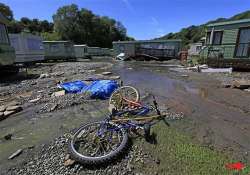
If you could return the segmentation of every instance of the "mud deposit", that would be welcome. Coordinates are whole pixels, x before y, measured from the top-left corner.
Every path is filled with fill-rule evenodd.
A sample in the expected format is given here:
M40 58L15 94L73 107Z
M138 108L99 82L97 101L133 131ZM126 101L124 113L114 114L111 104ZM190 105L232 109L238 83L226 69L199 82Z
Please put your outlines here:
M110 71L115 75L119 75L126 85L136 86L141 91L142 99L148 102L150 94L154 94L158 100L162 109L168 109L173 113L184 113L184 119L170 124L179 132L192 138L193 142L207 149L221 152L233 157L236 161L250 162L250 93L236 89L226 89L221 87L221 83L243 78L250 79L250 73L214 74L187 72L174 72L168 68L180 65L175 61L158 63L154 62L103 62L94 60L90 62L58 63L42 64L28 70L28 76L23 71L16 77L2 77L0 84L0 105L17 104L23 107L23 111L0 121L0 174L134 174L144 172L146 163L150 163L157 168L159 162L158 157L149 150L143 150L143 146L138 146L134 144L129 152L121 161L107 167L96 169L88 169L78 164L68 167L62 166L67 153L66 144L68 137L66 133L86 122L101 119L107 112L107 101L90 100L87 95L66 95L54 98L53 93L58 91L57 83L75 80L85 80L91 78L109 79L110 76L101 76L101 72ZM23 153L12 160L7 160L9 156L18 149L23 149ZM3 139L7 134L12 134L12 140ZM156 170L150 174L158 174Z

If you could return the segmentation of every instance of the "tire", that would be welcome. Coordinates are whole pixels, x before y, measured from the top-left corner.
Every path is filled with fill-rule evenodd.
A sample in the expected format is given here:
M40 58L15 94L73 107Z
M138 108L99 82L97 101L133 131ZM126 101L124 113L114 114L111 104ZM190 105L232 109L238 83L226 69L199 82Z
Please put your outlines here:
M132 91L136 94L134 99L128 99L134 102L139 102L140 98L140 94L138 90L135 88L131 86L123 86L119 88L113 92L109 100L109 106L110 108L108 109L112 109L113 107L117 109L118 111L120 107L119 107L114 104L114 101L115 95L119 93L120 92L125 91L123 90L128 90Z
M92 125L99 125L103 122L95 122L91 123L84 125L77 130L69 141L68 145L69 153L72 159L84 165L93 165L97 166L100 165L104 165L117 159L123 154L126 149L128 145L129 140L128 139L128 135L127 131L119 126L112 124L110 125L117 127L117 128L122 135L122 140L118 147L107 154L102 156L96 157L94 157L83 155L76 150L74 145L74 141L77 136L86 128Z

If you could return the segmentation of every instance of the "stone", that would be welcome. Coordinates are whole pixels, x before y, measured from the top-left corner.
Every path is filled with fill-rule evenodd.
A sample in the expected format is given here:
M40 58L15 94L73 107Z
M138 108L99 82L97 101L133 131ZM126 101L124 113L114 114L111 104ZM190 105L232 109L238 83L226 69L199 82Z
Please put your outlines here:
M68 153L65 157L65 161L69 159L70 159L70 155Z
M8 159L11 160L9 159L13 159L21 154L23 150L21 149L19 149L10 156L9 157Z
M5 111L4 114L5 117L7 117L11 115L17 113L14 111Z
M75 162L75 160L68 159L68 161L67 159L64 163L64 166L69 167L67 166L72 166Z
M34 103L38 102L41 98L37 98L29 101L30 103Z
M0 112L0 118L4 116L4 112Z
M11 106L16 106L20 105L20 103L16 101L12 101L8 103L4 106L8 106L6 107Z
M110 78L111 80L115 80L120 79L120 76L111 76Z
M41 74L39 78L40 79L48 78L49 76L49 74Z
M53 96L58 97L60 96L64 96L65 94L65 90L60 90L62 91L55 92L51 95Z
M234 80L232 86L232 87L240 89L246 89L250 88L250 81L246 80Z
M6 109L6 111L10 111L19 112L22 110L22 107L18 106L8 106Z
M246 92L250 92L250 87L249 89L245 89L244 91Z
M102 75L111 75L113 73L111 72L102 72Z
M50 110L51 112L55 110L57 108L58 104L55 104L55 106L54 104Z
M6 107L4 106L0 106L0 112L4 112L6 109Z
M182 75L179 76L185 78L189 77L189 75L184 74Z

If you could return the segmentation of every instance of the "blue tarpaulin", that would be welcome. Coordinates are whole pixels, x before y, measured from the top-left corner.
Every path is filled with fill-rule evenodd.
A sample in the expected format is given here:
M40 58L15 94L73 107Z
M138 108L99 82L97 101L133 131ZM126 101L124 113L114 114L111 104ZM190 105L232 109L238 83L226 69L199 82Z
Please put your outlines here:
M67 93L86 93L86 92L91 94L91 98L100 99L108 99L111 95L119 86L117 82L113 80L99 80L92 82L90 85L86 85L86 84L80 81L70 82L61 84L58 86L66 90Z
M81 81L72 81L74 82L70 82L64 83L59 85L59 87L64 89L67 93L80 93L83 88L87 86L86 84Z

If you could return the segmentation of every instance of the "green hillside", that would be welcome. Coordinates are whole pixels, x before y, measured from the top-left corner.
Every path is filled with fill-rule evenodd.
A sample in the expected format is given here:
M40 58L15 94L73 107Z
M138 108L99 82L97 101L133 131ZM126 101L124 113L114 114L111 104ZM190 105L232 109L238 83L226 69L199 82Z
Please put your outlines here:
M250 18L250 11L247 11L236 15L229 18L219 18L215 20L207 22L207 23L197 26L193 25L186 28L181 29L181 31L176 33L169 33L166 35L160 38L156 38L159 39L181 39L183 40L183 44L186 46L190 43L197 42L199 41L201 37L205 36L205 27L206 25L211 23L228 21L235 20L245 19Z

